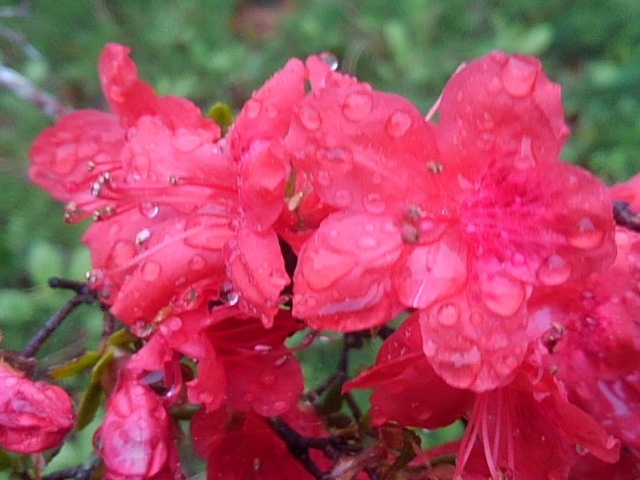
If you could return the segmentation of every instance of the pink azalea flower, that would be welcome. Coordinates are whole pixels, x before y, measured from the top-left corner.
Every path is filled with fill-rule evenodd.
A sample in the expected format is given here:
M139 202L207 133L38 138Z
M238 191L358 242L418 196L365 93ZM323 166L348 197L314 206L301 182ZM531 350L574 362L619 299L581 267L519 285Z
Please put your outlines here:
M424 352L435 371L454 387L483 391L508 383L527 351L527 301L536 287L557 286L577 280L610 263L614 253L611 203L602 183L582 169L556 160L568 131L564 122L559 87L546 78L537 59L495 53L466 65L452 79L443 92L438 125L430 124L406 99L374 90L350 77L330 73L299 106L285 143L293 155L294 168L307 174L321 200L339 211L328 216L302 247L294 279L294 313L316 328L356 330L382 324L403 308L419 309Z
M69 432L73 427L75 420L72 401L67 393L59 387L42 382L34 382L25 377L24 373L16 370L4 362L0 361L0 424L0 447L14 452L27 454L40 452L60 446Z

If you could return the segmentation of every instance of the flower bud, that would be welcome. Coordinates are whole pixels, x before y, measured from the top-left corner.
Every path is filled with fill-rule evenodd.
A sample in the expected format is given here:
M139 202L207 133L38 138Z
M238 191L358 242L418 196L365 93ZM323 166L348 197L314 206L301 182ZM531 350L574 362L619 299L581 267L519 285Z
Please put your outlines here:
M66 435L74 425L75 417L71 400L68 394L61 388L42 382L35 382L30 380L21 372L0 361L0 447L18 453L28 454L40 452L59 446Z

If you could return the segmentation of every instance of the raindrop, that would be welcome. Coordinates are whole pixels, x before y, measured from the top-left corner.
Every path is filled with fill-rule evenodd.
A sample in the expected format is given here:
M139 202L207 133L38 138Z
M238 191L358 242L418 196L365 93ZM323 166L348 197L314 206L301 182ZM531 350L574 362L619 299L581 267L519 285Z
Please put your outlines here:
M371 236L366 235L361 237L356 241L357 246L362 248L365 249L371 250L375 249L379 247L379 242L376 238Z
M336 71L338 69L339 65L339 61L337 57L337 56L330 52L325 52L321 54L320 53L320 58L327 64L332 71Z
M334 203L339 207L346 207L350 205L352 201L352 195L350 191L346 189L342 189L335 192L333 199Z
M532 143L532 138L529 136L524 136L521 141L519 155L516 155L514 159L514 167L518 169L522 170L536 166L536 162L533 154Z
M157 216L159 212L159 206L154 203L148 201L140 202L139 209L140 213L148 218L153 218Z
M230 280L225 280L222 284L219 291L219 297L221 301L231 306L235 306L239 301L240 295L233 284Z
M135 241L136 245L140 246L149 240L151 236L151 231L147 228L141 230L136 234Z
M363 197L363 205L366 211L372 214L379 214L383 213L386 209L386 202L382 198L380 194L376 193L370 193Z
M119 267L124 265L131 261L137 252L137 248L135 244L131 241L127 240L117 240L113 245L112 249L110 253L110 266Z
M604 232L596 228L591 219L587 217L583 217L579 222L578 231L576 234L569 236L568 241L571 246L581 249L591 249L600 246L604 240Z
M507 317L515 314L524 302L526 294L524 286L520 281L504 275L496 274L482 281L481 286L481 295L484 305L492 312L503 317Z
M260 378L261 382L265 385L270 386L272 386L276 384L276 376L271 373L264 373Z
M168 318L165 322L166 325L170 330L175 331L179 330L182 326L182 320L178 317L175 316Z
M273 404L273 408L276 412L280 412L280 413L284 412L287 408L287 404L283 401L277 401Z
M372 105L372 97L370 93L365 91L351 92L346 98L343 105L342 111L345 117L350 120L357 121L362 119L370 112Z
M258 344L254 346L254 351L261 353L267 353L271 351L272 349L273 348L269 345L266 345Z
M564 258L556 254L552 254L547 258L539 268L537 274L538 280L544 285L549 286L553 286L561 284L568 280L571 274L571 267Z
M448 303L443 305L438 309L437 314L437 319L440 324L444 326L451 326L455 324L460 318L460 310L458 305L452 303Z
M325 170L321 170L323 171L318 172L316 178L319 185L325 187L329 186L331 182L331 178L329 172Z
M189 262L189 266L192 270L197 271L203 270L206 267L207 263L206 259L201 255L197 254L193 256Z
M159 276L161 271L161 266L157 262L151 261L147 261L142 265L141 272L142 278L147 281L152 282L156 280Z
M538 72L537 66L524 59L513 56L511 56L503 67L502 74L502 83L506 92L515 97L524 97L532 91Z
M386 123L385 128L388 134L393 137L401 137L408 131L411 126L412 122L411 118L409 114L403 111L397 111L389 117Z
M200 137L184 129L179 129L171 139L171 143L175 149L184 152L188 152L192 151L202 144L202 142Z
M320 114L316 108L310 105L305 104L299 109L298 116L303 126L310 131L314 131L319 129L322 123L321 119Z
M244 107L244 111L249 119L255 119L259 114L261 110L262 106L261 101L251 98L246 103Z

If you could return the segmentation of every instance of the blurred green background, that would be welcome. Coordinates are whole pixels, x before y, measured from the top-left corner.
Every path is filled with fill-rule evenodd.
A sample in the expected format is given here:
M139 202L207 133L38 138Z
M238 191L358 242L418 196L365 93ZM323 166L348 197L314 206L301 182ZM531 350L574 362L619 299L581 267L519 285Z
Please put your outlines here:
M426 113L458 64L496 49L540 56L549 77L563 85L566 112L573 134L563 154L566 159L586 166L610 183L628 178L640 168L640 10L638 0L540 0L536 2L439 0L260 0L138 0L37 0L0 2L0 60L73 108L104 108L95 66L103 45L111 40L130 45L143 77L161 93L187 96L204 109L221 100L238 110L246 98L292 56L303 57L313 52L331 51L341 59L341 69L371 83L376 88L406 95ZM62 219L62 207L28 182L26 175L30 143L52 119L8 90L0 86L0 329L5 336L2 347L19 349L40 324L71 295L52 291L45 285L48 277L56 275L82 280L89 257L78 241L86 225L67 226ZM44 366L81 351L87 340L99 335L100 316L96 309L82 308L49 343L44 353Z

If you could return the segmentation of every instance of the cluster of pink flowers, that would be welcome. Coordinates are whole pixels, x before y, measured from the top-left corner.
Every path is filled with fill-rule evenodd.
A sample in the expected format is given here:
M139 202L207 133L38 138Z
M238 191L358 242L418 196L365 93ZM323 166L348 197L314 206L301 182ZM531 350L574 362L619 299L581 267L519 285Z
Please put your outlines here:
M110 43L100 59L100 77L112 114L88 109L70 113L40 135L32 149L31 179L66 204L67 220L94 219L84 238L92 253L91 286L119 319L144 341L137 353L118 359L118 381L108 400L106 417L94 440L109 479L174 479L182 476L176 443L177 427L169 411L177 405L203 405L190 422L196 449L208 462L208 478L311 478L269 426L269 417L281 417L306 437L328 436L315 414L299 404L304 387L300 365L284 340L303 328L349 332L381 327L403 313L410 315L382 345L376 365L346 384L345 390L372 388L371 419L374 426L395 425L434 429L464 417L469 421L463 438L420 456L431 460L442 453L457 453L457 464L446 479L631 479L640 475L640 249L640 234L614 226L612 200L621 200L640 211L640 179L610 189L585 170L558 160L567 133L559 86L548 80L536 58L495 52L465 65L450 79L435 110L426 117L407 100L337 72L328 55L292 60L249 99L226 135L189 100L159 95L139 77L127 47ZM316 463L329 469L330 459L321 457Z

